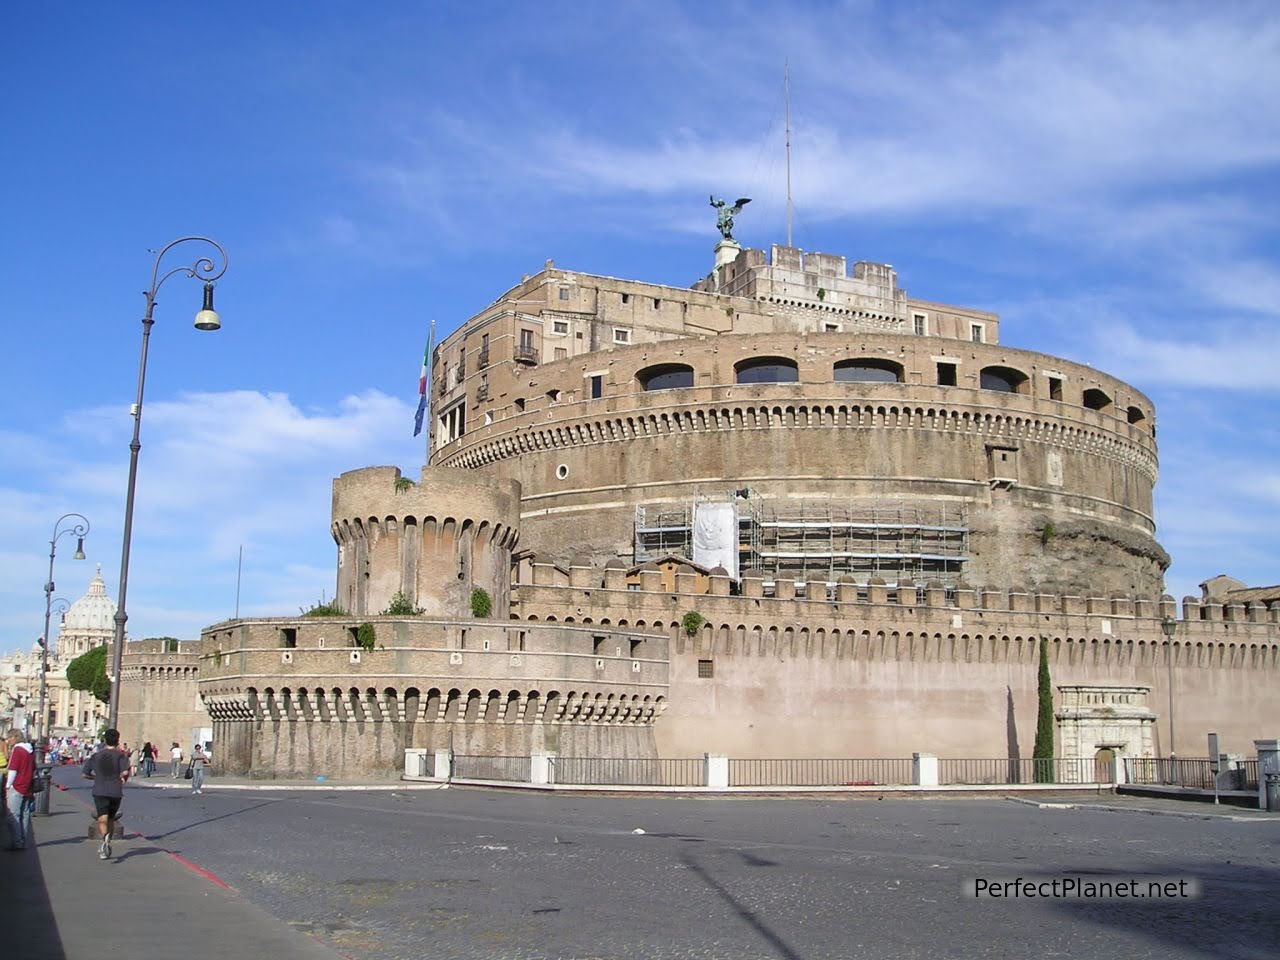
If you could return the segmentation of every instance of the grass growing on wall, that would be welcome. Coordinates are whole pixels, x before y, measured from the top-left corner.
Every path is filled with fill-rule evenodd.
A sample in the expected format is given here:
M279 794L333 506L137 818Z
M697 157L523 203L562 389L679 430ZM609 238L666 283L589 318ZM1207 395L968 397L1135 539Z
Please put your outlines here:
M475 588L472 592L470 598L471 611L473 616L479 619L489 618L492 613L492 599L488 592L482 588Z

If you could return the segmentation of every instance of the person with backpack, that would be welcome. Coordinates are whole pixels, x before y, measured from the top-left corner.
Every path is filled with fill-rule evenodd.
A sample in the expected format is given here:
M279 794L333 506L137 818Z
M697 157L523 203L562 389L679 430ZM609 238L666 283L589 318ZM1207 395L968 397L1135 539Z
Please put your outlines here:
M8 755L7 772L5 776L5 815L9 833L9 850L24 850L31 827L31 819L35 803L35 761L31 745L16 731L11 731L7 736Z
M123 794L123 788L130 775L131 763L129 756L119 748L120 738L119 731L113 728L107 730L104 735L105 747L92 755L82 766L82 775L93 782L92 792L100 838L99 859L106 860L111 857L111 835L120 810Z

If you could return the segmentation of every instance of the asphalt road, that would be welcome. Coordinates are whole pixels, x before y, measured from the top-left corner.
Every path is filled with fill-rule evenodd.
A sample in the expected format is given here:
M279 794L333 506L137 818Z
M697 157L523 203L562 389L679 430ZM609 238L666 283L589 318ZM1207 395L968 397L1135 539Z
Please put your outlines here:
M1000 799L840 800L567 797L454 788L427 792L191 792L130 788L124 824L214 873L281 920L318 935L352 958L786 958L1220 958L1250 960L1280 958L1280 824L1191 820L1083 810L1043 810ZM1128 900L975 900L974 880L1081 876L1194 878L1202 890L1198 899Z

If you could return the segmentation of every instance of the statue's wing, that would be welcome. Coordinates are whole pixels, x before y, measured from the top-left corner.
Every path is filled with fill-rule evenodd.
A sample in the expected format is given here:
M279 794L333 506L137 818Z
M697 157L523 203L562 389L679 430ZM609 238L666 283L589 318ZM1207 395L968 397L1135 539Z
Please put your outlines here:
M735 214L739 213L745 205L751 202L751 198L738 198L731 212Z

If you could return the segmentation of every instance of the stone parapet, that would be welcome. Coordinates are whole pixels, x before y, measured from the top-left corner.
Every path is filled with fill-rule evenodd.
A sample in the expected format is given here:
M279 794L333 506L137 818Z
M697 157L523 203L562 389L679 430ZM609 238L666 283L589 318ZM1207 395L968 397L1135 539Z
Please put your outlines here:
M280 716L306 720L406 718L406 712L426 711L433 695L447 712L450 702L479 711L476 720L649 723L661 712L668 686L668 638L639 628L581 627L493 621L457 621L383 617L360 621L346 618L306 618L230 621L204 630L200 658L200 692L214 719ZM372 651L355 645L361 621L372 626L376 637ZM486 707L499 699L502 707L490 716ZM520 715L508 715L508 703L516 703Z

